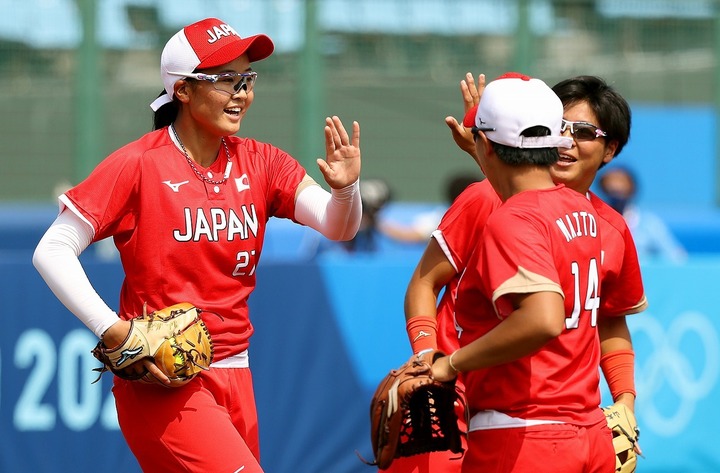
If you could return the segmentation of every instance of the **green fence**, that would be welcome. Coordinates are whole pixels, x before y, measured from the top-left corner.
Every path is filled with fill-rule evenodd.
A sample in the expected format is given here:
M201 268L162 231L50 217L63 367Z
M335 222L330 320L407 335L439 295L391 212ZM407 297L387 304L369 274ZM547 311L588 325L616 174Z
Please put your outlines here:
M302 161L317 178L314 160L323 154L323 118L337 113L347 123L357 119L362 126L363 176L384 178L392 185L396 200L442 201L442 182L452 173L477 171L473 162L454 147L443 117L462 114L458 83L467 71L493 76L512 69L541 77L550 84L575 74L600 74L632 102L713 104L717 102L716 72L720 47L718 3L710 0L514 0L304 0L194 0L118 0L28 0L5 2L0 27L0 141L0 201L50 201L62 188L83 178L109 152L150 130L152 117L148 104L162 88L158 72L159 53L167 38L185 24L206 16L222 17L242 34L268 33L279 47L272 57L255 65L260 74L254 105L239 133L281 146Z

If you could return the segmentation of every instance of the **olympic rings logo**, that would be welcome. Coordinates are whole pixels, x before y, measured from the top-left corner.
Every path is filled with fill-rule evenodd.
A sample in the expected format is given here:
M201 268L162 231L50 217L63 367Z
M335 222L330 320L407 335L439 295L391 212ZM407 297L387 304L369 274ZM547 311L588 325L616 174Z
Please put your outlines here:
M643 426L662 436L670 437L681 433L691 421L698 401L708 396L716 385L720 369L720 346L717 330L709 318L698 312L685 312L678 315L666 330L658 321L648 314L627 318L634 341L645 335L651 345L649 356L638 351L636 371L637 389L642 400L637 405L643 420ZM672 402L667 402L668 395L672 395ZM682 348L691 346L692 349L687 351ZM668 394L667 387L673 392Z

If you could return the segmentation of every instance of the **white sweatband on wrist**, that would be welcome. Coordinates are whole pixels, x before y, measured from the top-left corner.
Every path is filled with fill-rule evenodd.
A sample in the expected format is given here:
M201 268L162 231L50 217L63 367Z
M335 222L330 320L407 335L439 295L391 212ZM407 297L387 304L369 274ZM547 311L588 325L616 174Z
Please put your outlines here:
M341 189L333 189L329 193L317 184L310 185L301 190L296 199L295 208L295 219L300 223L318 231L328 239L342 241L352 239L358 231L362 215L362 207L359 189L359 181Z
M33 264L57 298L99 338L112 325L120 320L117 314L105 303L92 286L80 262L78 257L92 242L94 230L70 210L64 209L42 237L35 250L32 260Z

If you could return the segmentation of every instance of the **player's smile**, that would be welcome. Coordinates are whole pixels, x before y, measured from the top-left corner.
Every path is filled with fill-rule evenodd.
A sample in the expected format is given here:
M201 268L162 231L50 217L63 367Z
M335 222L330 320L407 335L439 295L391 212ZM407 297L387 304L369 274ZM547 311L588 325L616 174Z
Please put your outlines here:
M576 162L577 162L577 158L573 157L566 153L560 153L558 163L557 161L557 166L562 167L569 166Z
M578 170L574 169L579 160L579 150L577 145L574 141L571 149L560 149L559 158L556 164L551 167L552 173L554 177L554 180L563 182L567 184L566 180L572 180L572 171L579 172Z
M243 114L244 108L239 106L235 107L232 107L224 109L224 113L230 116L230 117L233 121L238 120L240 119Z

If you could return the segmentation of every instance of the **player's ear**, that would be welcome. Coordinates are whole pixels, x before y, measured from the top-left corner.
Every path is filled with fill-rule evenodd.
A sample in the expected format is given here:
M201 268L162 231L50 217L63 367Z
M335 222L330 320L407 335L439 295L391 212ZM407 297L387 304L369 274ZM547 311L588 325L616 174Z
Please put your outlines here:
M190 82L181 79L174 84L174 91L175 95L181 103L188 103L190 99L189 100L189 96L191 91L191 87Z
M486 135L483 131L479 131L476 136L475 141L476 145L476 149L479 155L481 153L486 155L491 152L494 152L493 143L488 139Z
M604 149L603 159L603 163L607 164L614 158L619 143L615 140L610 140L606 145Z
M478 131L476 136L474 144L475 148L475 153L472 155L474 160L478 165L483 173L485 175L484 165L484 161L487 157L488 153L494 152L493 150L492 143L489 141L484 132Z

